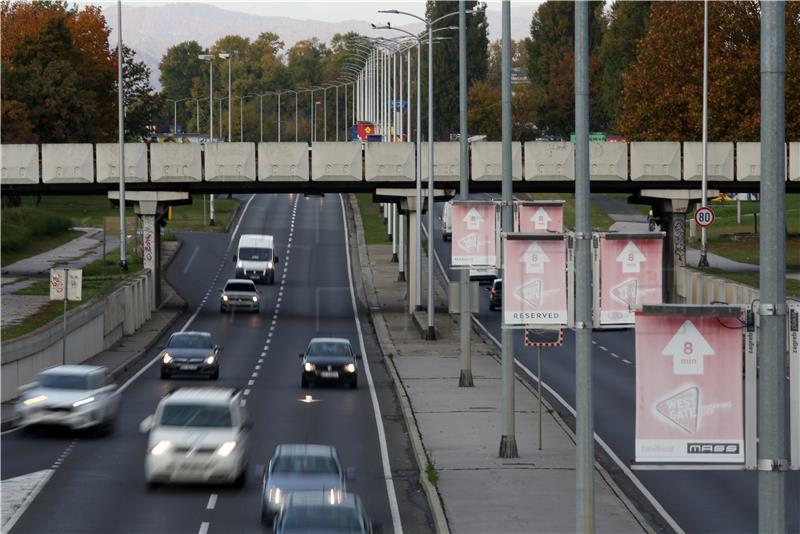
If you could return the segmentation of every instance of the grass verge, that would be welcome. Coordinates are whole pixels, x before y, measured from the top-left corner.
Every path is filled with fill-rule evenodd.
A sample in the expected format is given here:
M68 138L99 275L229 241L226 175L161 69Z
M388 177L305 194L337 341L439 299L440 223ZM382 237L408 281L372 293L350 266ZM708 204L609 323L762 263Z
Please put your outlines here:
M39 236L29 239L24 248L20 250L10 251L3 251L0 263L3 267L24 259L34 256L53 249L80 236L83 232L75 230L66 230L49 236ZM9 231L8 228L3 228L3 233Z
M564 200L564 223L566 228L574 229L575 225L575 201L574 194L562 193L534 193L536 194L519 195L522 199L525 195L531 200ZM591 226L592 230L606 231L614 224L614 220L602 210L594 205L590 205L591 215Z
M357 193L356 195L363 225L366 245L379 244L385 244L387 240L386 228L383 221L383 216L378 203L374 203L370 193Z

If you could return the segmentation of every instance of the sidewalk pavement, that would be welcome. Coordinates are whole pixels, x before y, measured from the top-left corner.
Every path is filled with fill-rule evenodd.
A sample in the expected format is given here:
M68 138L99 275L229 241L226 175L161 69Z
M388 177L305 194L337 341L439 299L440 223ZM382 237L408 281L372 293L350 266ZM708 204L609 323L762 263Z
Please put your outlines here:
M107 350L101 352L84 362L87 365L105 366L109 369L111 380L117 381L121 376L139 363L141 359L152 347L163 334L172 327L174 322L183 312L186 305L184 301L162 276L161 280L162 298L162 306L157 310L152 312L151 318L145 323L131 336L125 336ZM181 242L162 242L162 269L165 270L180 248ZM2 431L14 426L14 401L0 405L2 425Z
M405 282L397 282L397 263L391 263L391 245L364 245L362 226L355 202L350 202L354 210L365 291L379 343L402 404L420 468L420 480L428 495L438 531L471 532L575 532L575 442L571 431L546 402L543 417L543 450L538 450L538 400L532 387L519 378L516 382L516 434L520 457L516 459L498 458L501 429L501 368L497 349L473 331L471 340L474 388L458 388L460 370L459 329L457 319L445 314L437 314L438 341L424 341L404 306ZM598 532L639 532L651 530L632 505L599 466L595 479L596 528ZM435 489L426 478L425 468L429 462L439 474ZM446 298L442 284L437 284L436 305L443 306Z

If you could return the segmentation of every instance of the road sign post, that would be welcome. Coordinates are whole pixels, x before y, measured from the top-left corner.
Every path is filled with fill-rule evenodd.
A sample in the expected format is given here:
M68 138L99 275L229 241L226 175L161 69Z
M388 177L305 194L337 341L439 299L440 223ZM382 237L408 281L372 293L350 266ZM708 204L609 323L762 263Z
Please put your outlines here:
M66 354L67 324L66 322L68 301L80 301L82 297L82 270L78 269L50 269L50 300L63 300L63 313L62 354L62 364L66 364Z

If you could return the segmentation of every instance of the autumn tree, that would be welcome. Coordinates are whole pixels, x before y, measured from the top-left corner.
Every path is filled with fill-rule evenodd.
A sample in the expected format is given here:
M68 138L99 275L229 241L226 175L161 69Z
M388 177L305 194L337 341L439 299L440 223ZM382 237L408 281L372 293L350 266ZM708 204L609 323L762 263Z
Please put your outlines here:
M125 138L130 141L137 141L149 135L149 127L155 120L161 108L161 96L155 93L150 82L150 70L143 61L137 61L133 50L123 44L123 73L124 85L123 100L125 112ZM115 82L115 93L117 91Z
M485 135L489 141L501 141L501 88L499 84L493 84L488 82L478 81L469 89L468 102L468 126L470 133Z

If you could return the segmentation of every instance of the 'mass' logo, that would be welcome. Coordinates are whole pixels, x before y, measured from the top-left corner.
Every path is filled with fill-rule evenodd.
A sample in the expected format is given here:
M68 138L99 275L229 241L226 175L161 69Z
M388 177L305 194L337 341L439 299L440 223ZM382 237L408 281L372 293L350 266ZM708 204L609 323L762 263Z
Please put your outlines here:
M740 449L739 444L733 443L687 443L687 454L738 454Z

